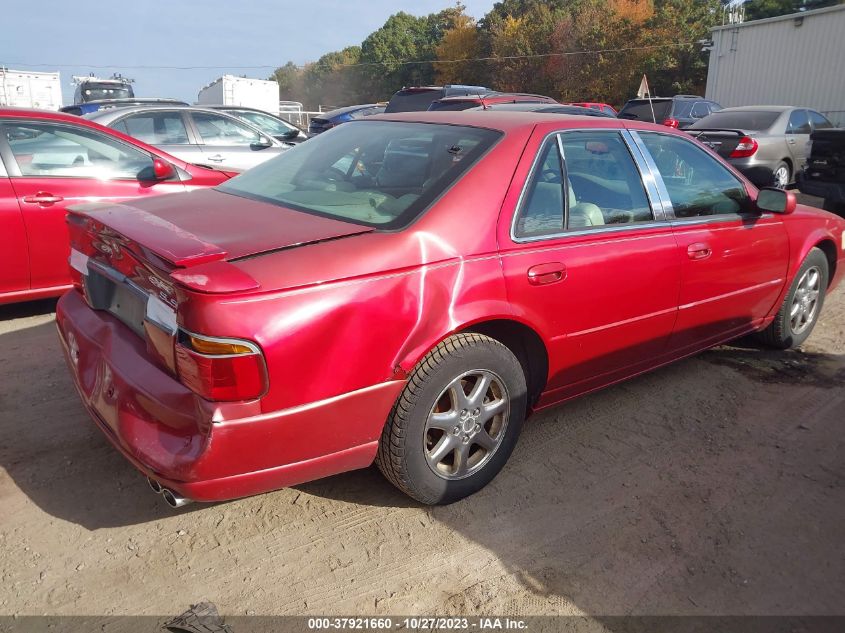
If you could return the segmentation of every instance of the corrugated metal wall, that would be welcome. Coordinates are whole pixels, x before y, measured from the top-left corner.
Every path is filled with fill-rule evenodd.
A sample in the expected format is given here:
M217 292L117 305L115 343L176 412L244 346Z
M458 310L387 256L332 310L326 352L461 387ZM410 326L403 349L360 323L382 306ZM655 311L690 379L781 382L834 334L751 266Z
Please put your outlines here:
M845 126L845 4L788 16L714 28L712 32L714 47L710 54L706 96L726 107L746 105L789 105L810 107L826 114L835 124Z

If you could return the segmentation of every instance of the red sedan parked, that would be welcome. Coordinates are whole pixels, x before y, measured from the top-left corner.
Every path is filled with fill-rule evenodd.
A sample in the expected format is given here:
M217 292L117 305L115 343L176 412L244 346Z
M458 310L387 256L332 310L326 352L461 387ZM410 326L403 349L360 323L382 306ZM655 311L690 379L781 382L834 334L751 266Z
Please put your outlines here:
M218 185L233 175L219 171L193 166L129 137L78 117L54 112L0 107L0 234L4 238L0 256L0 304L60 295L71 287L68 260L68 235L65 217L67 206L83 202L115 201Z
M825 297L845 271L842 218L798 205L790 192L754 188L719 157L689 136L662 126L603 118L492 111L386 115L342 125L212 190L73 212L69 217L76 288L60 300L56 318L67 360L83 401L104 433L174 506L193 500L223 500L266 491L376 463L391 482L422 503L449 503L480 489L504 467L527 414L753 331L781 349L800 344L814 327Z
M611 105L599 102L578 102L576 103L568 103L565 105L570 105L589 108L601 111L601 112L615 116L618 114L617 110L611 106Z

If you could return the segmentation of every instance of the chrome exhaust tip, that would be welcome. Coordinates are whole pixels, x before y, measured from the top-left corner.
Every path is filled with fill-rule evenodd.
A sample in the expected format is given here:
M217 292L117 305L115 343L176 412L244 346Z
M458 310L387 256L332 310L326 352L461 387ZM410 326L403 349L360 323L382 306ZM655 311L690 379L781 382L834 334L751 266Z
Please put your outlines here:
M168 489L162 488L161 493L166 503L173 508L179 508L189 504L192 502L190 499L183 497Z
M163 488L160 483L148 477L147 480L148 484L155 494L162 494Z

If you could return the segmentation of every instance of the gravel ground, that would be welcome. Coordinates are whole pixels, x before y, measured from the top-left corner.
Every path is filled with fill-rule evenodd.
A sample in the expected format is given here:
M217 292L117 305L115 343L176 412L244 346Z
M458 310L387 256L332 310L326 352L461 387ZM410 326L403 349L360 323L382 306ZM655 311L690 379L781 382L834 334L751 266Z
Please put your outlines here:
M842 447L845 410L845 291L829 297L819 326L801 351L779 353L741 344L722 347L536 416L528 423L510 463L489 488L450 507L423 508L396 492L373 468L234 502L172 510L150 491L144 479L110 447L82 409L60 356L50 302L0 307L0 614L176 614L202 599L215 602L223 614L820 614L845 614L845 539L845 454Z

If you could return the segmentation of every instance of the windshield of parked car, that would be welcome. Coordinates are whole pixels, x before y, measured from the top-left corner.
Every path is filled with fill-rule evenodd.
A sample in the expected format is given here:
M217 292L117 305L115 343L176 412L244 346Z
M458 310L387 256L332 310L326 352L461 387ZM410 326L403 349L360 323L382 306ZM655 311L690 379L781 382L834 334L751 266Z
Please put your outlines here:
M270 115L259 112L235 110L226 112L236 117L261 129L272 136L283 136L298 130L295 126L286 123Z
M644 99L628 101L618 115L618 118L661 123L664 120L670 116L671 112L672 101L668 99L664 100L652 100Z
M388 113L418 111L426 111L433 101L443 97L443 90L439 89L434 90L403 90L396 93L392 96L384 112Z
M477 106L479 102L472 100L448 100L446 101L436 101L431 104L428 109L430 111L463 111Z
M363 120L346 124L309 140L221 185L221 191L327 217L385 229L403 228L424 212L433 201L456 182L501 136L500 132L486 129L450 125Z
M726 129L734 129L746 131L757 131L769 129L781 113L769 111L719 111L703 118L691 126L692 129L705 129L709 128Z

